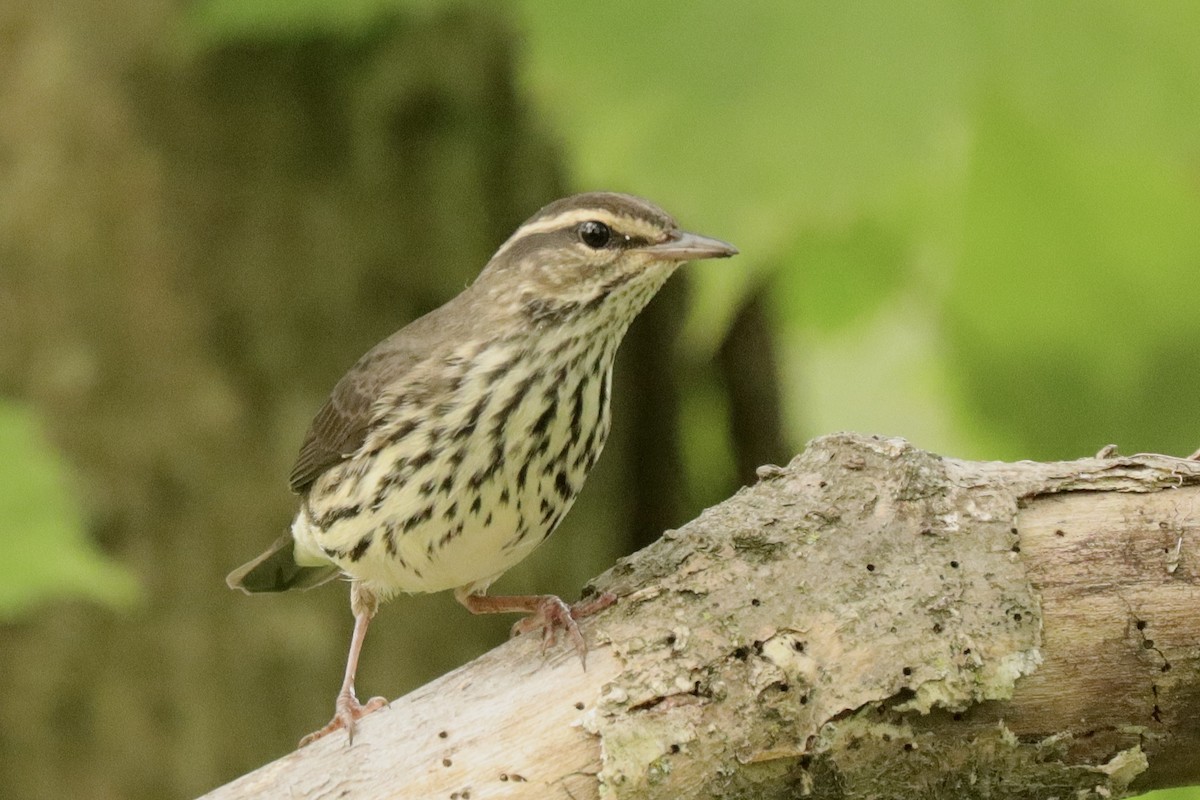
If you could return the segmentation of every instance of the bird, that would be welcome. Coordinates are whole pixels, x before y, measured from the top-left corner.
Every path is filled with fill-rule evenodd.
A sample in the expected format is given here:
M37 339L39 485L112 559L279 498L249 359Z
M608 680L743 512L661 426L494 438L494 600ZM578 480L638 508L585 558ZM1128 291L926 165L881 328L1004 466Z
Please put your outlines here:
M683 262L734 256L739 250L724 241L684 231L668 213L645 199L616 192L589 192L562 198L541 208L502 243L474 281L455 297L372 347L340 379L310 424L289 479L300 503L289 531L258 557L228 574L227 585L248 593L308 589L338 577L348 578L354 626L344 676L330 723L301 740L301 747L343 728L352 743L357 721L387 703L383 697L359 702L354 687L358 661L368 627L381 602L396 595L448 591L473 614L523 612L529 615L513 626L514 634L542 631L543 650L565 631L586 668L586 646L577 621L612 604L617 598L603 593L570 606L555 595L489 596L487 587L549 537L570 508L609 436L614 355L631 322Z

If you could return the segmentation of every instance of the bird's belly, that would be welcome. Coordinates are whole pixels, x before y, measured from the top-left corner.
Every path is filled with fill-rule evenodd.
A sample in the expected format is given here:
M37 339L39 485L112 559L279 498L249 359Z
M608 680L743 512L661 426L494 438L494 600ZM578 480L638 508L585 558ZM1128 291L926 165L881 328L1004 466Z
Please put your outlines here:
M347 574L383 594L431 592L471 585L482 588L526 557L551 533L575 500L575 491L564 497L555 492L552 483L529 479L525 491L515 491L515 472L481 487L478 494L467 491L458 496L444 495L436 503L407 488L392 492L376 509L360 509L359 514L334 521L322 530L303 508L292 525L298 552L309 552L319 561L333 561Z
M483 588L526 557L551 534L557 524L531 524L513 504L497 506L481 515L469 515L460 534L448 536L445 527L435 526L403 541L398 551L409 565L402 568L398 559L386 559L373 565L375 574L364 574L364 579L383 585L394 586L405 592L430 592L466 586ZM562 504L559 519L573 503L573 497Z

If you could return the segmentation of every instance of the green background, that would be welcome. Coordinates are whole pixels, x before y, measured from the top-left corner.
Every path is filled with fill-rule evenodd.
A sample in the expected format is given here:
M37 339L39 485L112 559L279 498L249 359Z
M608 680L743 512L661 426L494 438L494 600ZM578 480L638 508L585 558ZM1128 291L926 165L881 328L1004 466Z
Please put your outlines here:
M325 720L349 627L341 595L246 599L226 594L220 575L273 539L290 512L284 476L308 417L341 371L367 346L461 288L518 222L555 195L594 187L634 192L664 205L688 228L735 242L740 258L691 266L636 327L617 379L614 441L563 532L498 588L571 592L618 556L733 492L754 460L786 459L813 436L844 429L906 437L925 449L971 459L1072 459L1114 442L1123 450L1188 454L1200 446L1200 7L1192 3L892 3L724 2L579 4L526 0L486 6L447 2L209 0L186 5L121 2L106 11L0 3L6 119L0 130L0 438L0 636L5 641L0 776L22 796L187 797L285 751L290 741ZM447 598L413 598L386 607L368 645L359 689L396 695L499 642L505 624L467 618L449 635L436 618L461 619ZM761 378L770 399L762 421L739 410L738 389ZM713 367L749 329L770 344L755 357ZM628 503L622 471L649 463L650 496ZM29 765L47 755L81 754L67 770ZM254 709L280 708L262 723Z

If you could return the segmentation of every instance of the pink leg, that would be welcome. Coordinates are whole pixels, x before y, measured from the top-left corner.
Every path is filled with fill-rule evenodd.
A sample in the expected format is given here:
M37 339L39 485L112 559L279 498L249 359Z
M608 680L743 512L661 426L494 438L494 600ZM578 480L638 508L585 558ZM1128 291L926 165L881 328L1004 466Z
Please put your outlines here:
M355 619L354 629L343 682L335 703L335 714L330 722L322 728L306 736L300 741L299 746L303 747L343 727L347 732L348 743L352 744L357 720L369 713L388 704L384 697L373 697L365 704L361 704L356 697L354 684L358 661L369 624L378 607L378 599L356 581L351 586L351 604Z
M617 599L614 594L606 592L571 606L555 595L490 596L471 592L467 586L455 590L455 598L473 614L526 612L530 614L513 625L512 634L517 635L541 629L543 636L543 650L556 642L558 629L564 629L568 634L585 670L587 649L585 641L579 629L577 621L611 606Z

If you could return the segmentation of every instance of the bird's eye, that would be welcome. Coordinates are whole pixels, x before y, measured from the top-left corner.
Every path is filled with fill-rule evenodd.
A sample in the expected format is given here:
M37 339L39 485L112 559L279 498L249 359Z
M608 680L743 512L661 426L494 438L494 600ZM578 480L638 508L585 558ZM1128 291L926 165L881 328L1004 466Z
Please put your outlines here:
M584 244L593 249L600 249L607 245L611 237L611 230L608 225L601 222L592 220L581 223L578 228L579 237Z

